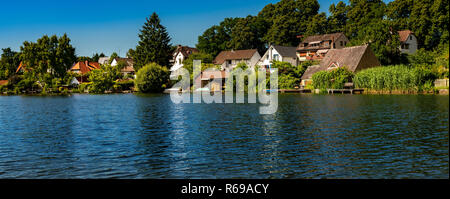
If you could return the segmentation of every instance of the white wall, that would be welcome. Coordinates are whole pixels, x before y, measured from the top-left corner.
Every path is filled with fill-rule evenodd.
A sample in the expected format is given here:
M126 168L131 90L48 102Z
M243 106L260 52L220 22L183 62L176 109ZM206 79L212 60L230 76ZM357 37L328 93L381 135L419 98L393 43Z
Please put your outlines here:
M174 61L174 65L171 67L171 71L173 71L177 70L182 67L183 67L183 62L185 58L183 54L180 51L176 57Z
M411 33L408 37L406 42L404 43L409 45L409 48L407 49L402 49L402 46L399 47L399 48L402 54L403 53L409 54L413 54L417 51L418 47L417 37L412 34Z

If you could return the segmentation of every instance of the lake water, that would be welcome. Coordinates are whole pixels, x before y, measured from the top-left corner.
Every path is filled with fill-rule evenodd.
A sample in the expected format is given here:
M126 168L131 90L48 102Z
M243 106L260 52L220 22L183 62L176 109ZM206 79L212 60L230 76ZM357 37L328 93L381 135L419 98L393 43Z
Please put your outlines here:
M130 94L126 95L77 95L65 97L0 96L0 178L171 178L250 178L254 179L269 178L449 178L449 96L426 95L280 95L278 112L273 115L259 115L259 104L173 104L168 95L150 95L142 96Z

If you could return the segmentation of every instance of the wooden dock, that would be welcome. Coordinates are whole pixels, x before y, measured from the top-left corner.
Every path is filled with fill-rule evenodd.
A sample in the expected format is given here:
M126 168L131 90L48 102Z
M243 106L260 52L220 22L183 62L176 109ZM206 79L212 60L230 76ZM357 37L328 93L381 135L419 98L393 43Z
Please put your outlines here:
M312 90L308 89L279 89L279 92L282 93L312 93Z
M362 94L364 91L364 89L327 89L328 94L333 94L337 93L344 94L355 94L357 93Z

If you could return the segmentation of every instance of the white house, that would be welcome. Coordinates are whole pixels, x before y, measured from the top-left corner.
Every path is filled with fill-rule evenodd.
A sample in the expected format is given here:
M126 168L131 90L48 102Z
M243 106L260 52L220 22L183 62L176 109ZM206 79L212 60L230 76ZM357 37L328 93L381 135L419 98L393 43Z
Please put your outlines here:
M408 30L404 30L402 31L398 31L399 37L401 44L399 47L401 53L410 54L412 54L416 52L418 48L418 45L417 38L412 31Z
M223 70L230 71L234 68L240 63L246 63L248 67L252 68L255 67L261 58L261 57L257 50L256 49L252 49L250 50L241 50L223 51L217 55L217 56L213 62L214 64L221 65L221 69Z
M275 61L287 62L294 66L297 66L299 62L296 53L297 47L287 47L283 46L271 45L259 61L257 65L258 65L267 69L271 69L272 63Z
M100 65L104 65L109 63L110 57L100 57L98 61L98 62Z
M178 45L178 46L174 53L173 54L173 59L169 61L174 64L172 66L170 69L172 72L177 70L183 67L183 64L184 60L188 58L192 53L195 53L200 52L195 48L190 48L192 47Z

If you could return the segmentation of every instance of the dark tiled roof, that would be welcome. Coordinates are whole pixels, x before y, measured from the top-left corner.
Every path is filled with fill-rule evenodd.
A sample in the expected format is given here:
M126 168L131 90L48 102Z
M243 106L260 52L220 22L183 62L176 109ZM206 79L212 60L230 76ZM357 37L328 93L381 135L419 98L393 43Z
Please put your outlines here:
M217 55L217 56L214 61L214 64L222 64L227 60L247 60L252 58L255 53L257 53L257 50L255 49L252 49L248 50L243 50L227 51L223 51Z
M183 56L187 57L191 54L194 53L198 53L199 51L198 49L187 46L183 46L179 45L175 51L175 56L173 57L175 57L179 54L177 53L182 53L183 55Z
M313 74L317 72L327 70L330 66L335 65L342 67L346 67L349 71L353 72L357 72L359 70L381 65L373 52L367 44L362 46L357 46L340 49L333 49L329 50L325 57L321 61L319 66L309 67L302 77L302 79L311 79Z
M308 44L312 42L317 42L321 43L325 41L331 41L336 40L343 36L345 37L346 36L342 33L331 33L333 34L329 34L319 35L309 36L306 38L298 45L297 50L308 50L312 49L316 50L323 49L330 49L331 47L331 45L325 46L320 45L318 46L303 46L305 43Z
M275 45L273 46L279 54L283 57L294 57L294 58L296 57L296 53L297 49L296 47L292 47L280 46Z
M326 34L320 35L308 36L304 41L303 39L302 43L308 43L312 42L319 41L335 40L339 38L344 35L342 32L338 33Z
M307 79L311 79L313 74L315 74L317 72L321 71L320 69L320 65L311 65L313 66L309 66L303 75L301 79L303 80Z

